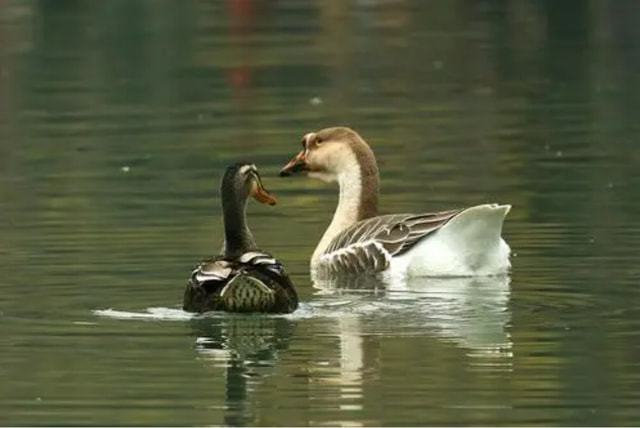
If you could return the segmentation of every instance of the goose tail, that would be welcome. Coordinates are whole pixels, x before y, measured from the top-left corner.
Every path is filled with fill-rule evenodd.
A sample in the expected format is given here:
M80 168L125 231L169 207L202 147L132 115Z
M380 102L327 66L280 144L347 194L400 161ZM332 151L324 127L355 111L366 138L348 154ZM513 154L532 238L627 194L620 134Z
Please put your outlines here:
M508 273L510 266L509 256L510 249L507 243L501 238L503 221L510 210L511 205L485 204L465 209L453 218L439 230L422 241L411 251L412 255L408 264L407 273L411 276L475 276L496 275Z

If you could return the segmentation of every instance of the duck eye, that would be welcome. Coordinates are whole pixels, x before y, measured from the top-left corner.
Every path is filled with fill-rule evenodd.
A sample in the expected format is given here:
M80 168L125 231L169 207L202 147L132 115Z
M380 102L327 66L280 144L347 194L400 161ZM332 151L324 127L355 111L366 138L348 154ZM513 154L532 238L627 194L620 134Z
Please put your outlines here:
M317 137L315 141L317 145L319 145L323 143L325 141L322 138L318 137Z
M254 174L250 172L248 173L247 173L244 180L245 182L245 184L249 184L249 186L252 182L257 180Z
M242 176L247 177L251 175L252 171L252 169L250 165L244 165L240 168L239 173L239 175Z

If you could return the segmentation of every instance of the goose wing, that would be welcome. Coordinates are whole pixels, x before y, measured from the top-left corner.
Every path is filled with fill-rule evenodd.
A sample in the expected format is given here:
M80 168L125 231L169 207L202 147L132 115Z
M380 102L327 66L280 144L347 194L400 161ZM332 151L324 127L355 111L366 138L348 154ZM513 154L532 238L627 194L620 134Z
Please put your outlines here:
M344 230L333 239L320 258L320 263L332 272L349 273L379 272L388 268L392 257L400 255L406 252L422 239L439 229L463 210L452 210L437 213L419 214L400 214L379 216L363 220Z

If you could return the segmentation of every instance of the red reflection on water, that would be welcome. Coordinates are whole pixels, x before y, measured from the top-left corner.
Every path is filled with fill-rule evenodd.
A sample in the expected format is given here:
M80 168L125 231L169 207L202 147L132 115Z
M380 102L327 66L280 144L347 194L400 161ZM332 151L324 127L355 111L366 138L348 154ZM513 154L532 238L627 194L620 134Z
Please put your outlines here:
M238 51L243 58L242 64L230 67L226 72L227 79L233 91L232 95L235 100L240 101L248 96L248 91L252 85L253 70L247 59L250 55L248 45L248 35L255 29L255 19L256 13L255 2L251 0L229 0L227 3L230 22L231 45Z

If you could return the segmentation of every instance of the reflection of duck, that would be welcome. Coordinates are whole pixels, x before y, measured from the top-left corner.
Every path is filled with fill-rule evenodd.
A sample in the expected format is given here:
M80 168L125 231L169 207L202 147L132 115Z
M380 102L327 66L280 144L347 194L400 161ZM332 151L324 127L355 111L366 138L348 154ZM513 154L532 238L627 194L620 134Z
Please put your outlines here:
M255 166L250 164L236 164L227 169L222 180L221 189L225 237L223 254L200 263L194 270L185 291L183 307L188 311L201 312L213 310L222 310L234 312L273 312L282 313L291 312L297 308L298 300L296 291L281 263L268 254L257 249L254 239L246 223L246 209L247 199L250 195L260 202L274 205L277 200L263 187L261 179Z
M502 223L511 206L487 204L468 208L429 214L400 214L379 216L377 207L379 180L377 164L373 152L365 141L354 131L345 127L334 127L306 134L302 142L304 149L281 170L281 177L299 172L306 172L312 177L327 181L338 181L340 189L339 203L331 223L315 250L310 263L316 277L340 273L381 272L414 276L456 276L489 275L507 272L510 266L509 257L510 249L501 237Z
M240 361L245 366L259 365L263 366L278 359L278 352L287 348L289 339L293 333L295 326L291 320L282 317L252 316L234 316L221 318L194 318L190 322L194 332L197 336L197 350L204 356L209 356L215 359Z
M231 316L222 318L197 318L190 321L196 340L196 348L202 359L213 363L214 366L224 368L225 403L224 426L256 425L250 394L256 384L262 382L261 378L268 375L279 359L279 352L286 350L296 327L289 319L279 317L254 316Z

